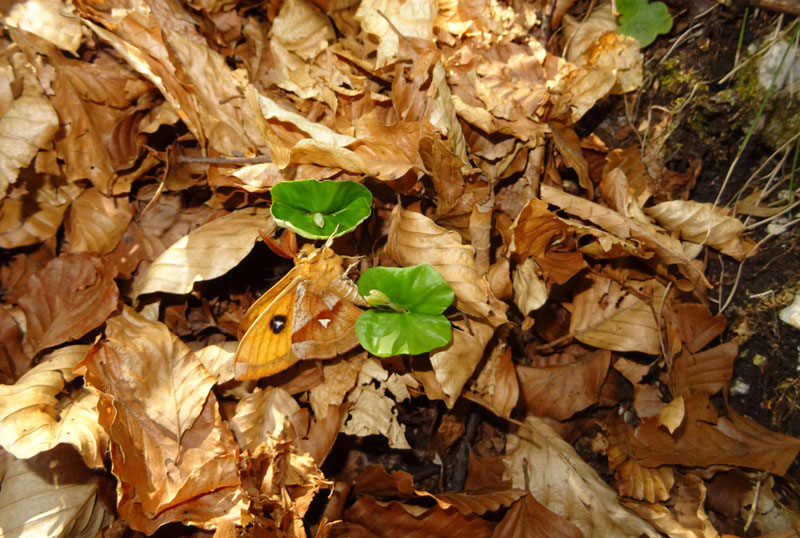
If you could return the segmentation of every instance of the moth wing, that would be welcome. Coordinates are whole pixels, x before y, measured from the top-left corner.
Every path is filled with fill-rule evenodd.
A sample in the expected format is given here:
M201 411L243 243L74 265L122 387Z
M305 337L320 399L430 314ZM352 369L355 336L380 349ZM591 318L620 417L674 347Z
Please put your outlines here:
M293 324L292 341L292 350L299 359L318 359L331 358L350 350L358 344L354 329L355 323L362 311L352 303L343 299L337 294L327 289L320 292L313 291L306 281L298 286Z
M292 351L292 328L298 287L302 281L292 270L254 303L248 310L240 323L239 332L244 333L241 337L234 361L234 372L236 379L242 380L266 377L281 372L299 360Z

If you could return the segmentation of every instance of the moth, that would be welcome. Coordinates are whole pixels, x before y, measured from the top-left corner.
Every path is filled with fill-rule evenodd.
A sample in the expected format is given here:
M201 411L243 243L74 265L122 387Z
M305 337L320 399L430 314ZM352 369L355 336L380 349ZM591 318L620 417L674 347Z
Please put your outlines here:
M362 311L353 302L358 295L345 285L351 281L343 279L342 259L326 245L318 250L306 244L295 259L295 267L265 293L248 309L240 323L239 332L240 342L236 353L234 370L237 380L256 379L276 374L288 368L301 359L318 359L331 358L350 350L358 344L354 330L355 323Z

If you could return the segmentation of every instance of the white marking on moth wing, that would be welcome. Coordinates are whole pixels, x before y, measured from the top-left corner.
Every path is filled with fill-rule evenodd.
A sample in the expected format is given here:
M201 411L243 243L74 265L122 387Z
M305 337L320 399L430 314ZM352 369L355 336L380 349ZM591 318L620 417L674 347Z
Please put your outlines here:
M322 328L327 328L331 321L331 319L318 319L318 322L324 327Z
M296 300L293 318L293 329L303 327L310 321L314 314L301 307L306 294L309 293L306 282L301 282L298 286L296 292Z

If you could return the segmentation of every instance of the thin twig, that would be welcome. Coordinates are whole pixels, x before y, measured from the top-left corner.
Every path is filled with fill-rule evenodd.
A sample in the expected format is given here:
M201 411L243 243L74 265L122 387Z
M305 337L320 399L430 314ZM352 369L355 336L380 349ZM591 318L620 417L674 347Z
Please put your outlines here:
M550 0L546 9L543 17L542 30L542 45L546 48L552 31L551 27L553 15L557 4L557 0Z
M272 162L269 156L243 157L205 157L181 155L176 158L179 163L191 163L214 164L228 165L245 164L259 164Z
M751 0L750 3L756 6L767 10L787 13L793 15L800 15L800 3L796 0Z

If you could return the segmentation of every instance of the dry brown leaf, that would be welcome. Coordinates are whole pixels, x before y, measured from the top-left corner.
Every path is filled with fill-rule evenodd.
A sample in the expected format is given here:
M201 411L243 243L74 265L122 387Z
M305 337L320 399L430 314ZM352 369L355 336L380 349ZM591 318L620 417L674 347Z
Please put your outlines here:
M313 4L304 0L291 0L283 3L277 17L273 21L270 31L269 49L276 60L271 75L276 85L305 99L313 99L322 100L327 88L322 82L327 74L324 66L329 62L319 62L323 65L317 65L315 59L327 49L336 37L334 29L329 19ZM322 58L330 61L329 55Z
M512 283L514 293L513 299L522 314L527 315L536 310L546 303L548 296L548 292L547 287L543 279L538 275L538 265L533 258L528 258L516 266L513 272Z
M360 23L363 32L377 36L379 41L377 52L376 67L380 68L392 63L398 52L401 37L406 38L421 38L429 41L433 36L433 21L436 16L437 4L431 0L416 0L405 2L397 0L369 0L360 3L354 19Z
M54 108L46 97L39 95L23 95L13 101L10 107L0 119L0 199L5 198L10 185L16 184L20 169L28 165L40 149L44 149L53 138L59 128L59 118ZM8 211L4 203L3 212Z
M356 388L350 393L347 400L350 404L347 418L341 429L342 433L359 436L380 435L386 437L390 446L396 448L410 448L405 436L405 426L398 421L398 413L395 403L410 398L408 387L416 388L418 384L409 374L399 375L395 373L390 374L375 358L368 358L361 367Z
M542 200L557 206L572 214L599 226L605 230L623 240L636 240L654 252L663 264L676 264L684 275L694 283L710 287L709 283L703 274L685 254L679 241L660 231L654 226L647 226L593 202L566 193L548 185L541 185L541 192Z
M25 348L33 355L46 348L79 338L102 324L117 306L118 290L115 282L113 269L99 258L85 253L63 255L50 261L40 272L30 275L25 284L25 293L19 298L19 306L25 312L26 320Z
M500 345L494 348L474 383L470 388L471 392L466 395L469 399L470 394L475 394L481 399L480 403L487 406L499 416L510 417L511 413L516 406L519 398L520 388L511 355L511 348L506 345Z
M715 249L740 261L750 255L755 247L755 243L744 235L746 229L743 223L734 217L727 215L725 210L708 203L703 203L686 200L674 200L661 203L646 209L646 213L667 230L679 232L682 239L695 243L706 244Z
M23 374L30 368L30 359L22 350L22 333L19 326L12 315L6 308L0 309L0 383L5 384L12 384ZM1 284L8 290L8 283L4 280Z
M611 279L593 274L590 278L592 286L575 295L569 331L581 342L597 347L614 351L634 351L656 355L661 353L661 334L659 321L656 317L665 301L666 289L655 280L647 282L628 282L629 286L633 286L639 294L649 295L651 299L646 302Z
M65 224L66 228L67 248L68 252L91 252L99 254L107 254L115 248L124 234L133 215L131 207L127 196L113 198L106 195L96 188L91 188L84 191L71 205L69 216Z
M529 416L508 438L505 457L506 473L515 488L526 489L542 504L580 529L584 536L602 536L606 538L638 538L642 535L657 538L658 534L648 523L632 513L618 503L615 493L578 454L541 419Z
M733 363L737 356L738 348L735 342L729 342L701 352L693 354L684 352L675 358L669 373L669 385L671 393L676 396L686 394L690 392L704 391L709 394L713 394L728 386L733 373Z
M69 201L62 202L55 205L44 203L32 210L26 200L21 200L9 198L5 198L0 207L0 248L8 249L31 245L50 238L56 234L62 222L63 216L69 205Z
M226 383L234 379L234 359L236 350L238 346L238 341L227 341L220 344L212 344L195 351L195 355L204 365L211 375L215 377L218 385Z
M76 55L83 38L83 29L79 18L75 17L74 10L71 4L63 3L57 0L27 0L13 5L4 20L5 25L27 31L51 42L60 48Z
M294 398L281 388L273 387L268 387L262 390L258 389L240 400L237 405L235 414L229 421L231 429L236 437L241 449L255 453L258 446L266 441L269 436L277 438L283 436L288 422L292 429L292 437L305 435L307 428L307 418Z
M549 510L528 493L523 498L515 502L495 529L492 538L583 538L583 533L575 526L568 521Z
M310 390L308 400L315 417L324 420L330 406L338 406L342 404L347 394L355 385L366 354L348 360L325 361L322 366L324 378L323 382Z
M511 250L520 261L531 256L551 283L563 284L587 266L574 240L570 227L548 210L545 202L531 198L514 221Z
M112 471L121 481L117 509L131 527L150 534L167 522L178 521L212 529L221 521L238 522L244 507L238 493L237 448L233 435L220 417L217 401L211 389L216 382L188 347L159 322L148 321L126 307L123 313L107 321L106 338L94 345L76 371L84 375L87 385L99 394L100 423L111 438Z
M401 266L410 266L418 264L428 264L434 267L453 289L456 298L455 302L457 307L467 313L487 319L495 326L506 318L493 312L488 302L488 285L478 272L475 264L473 247L462 244L458 233L444 229L425 216L412 211L405 210L398 203L392 211L389 234L386 247L387 252L392 259Z
M138 72L152 83L167 100L173 109L203 147L206 142L206 137L193 92L181 77L182 70L176 69L171 60L171 52L165 41L163 33L150 8L143 4L139 4L132 9L124 10L121 16L112 18L111 11L94 11L88 4L79 4L79 10L84 22L99 38L107 43ZM170 11L170 15L177 20L186 20L188 13L184 19L177 13Z
M30 458L44 451L49 450L62 443L73 445L83 457L87 466L101 469L108 440L107 436L98 423L97 396L86 389L72 390L67 396L63 395L65 384L70 382L76 377L71 370L83 358L89 346L78 345L61 348L50 354L41 362L25 374L13 385L0 385L0 444L17 458Z
M699 393L688 397L684 395L686 414L682 426L673 434L668 433L659 423L658 416L644 418L639 426L633 429L626 425L630 456L643 466L679 465L706 467L713 465L728 465L755 468L781 475L786 471L800 449L800 439L791 437L767 430L752 420L728 408L728 416L715 418L716 412L706 393Z
M445 402L451 409L460 396L464 386L471 376L483 356L485 347L494 332L490 324L474 320L467 325L462 322L455 322L452 334L452 341L445 347L431 354L430 359L436 378L446 397Z
M447 536L453 538L490 538L491 532L488 522L476 516L464 516L454 509L444 510L438 506L426 509L421 507L405 505L398 502L381 503L370 497L363 497L344 512L344 521L358 524L384 538L428 538L432 536Z
M513 489L503 489L494 491L463 493L442 493L432 494L422 491L417 490L416 493L421 496L429 496L435 499L439 507L446 510L452 507L459 511L461 514L466 516L472 514L481 515L488 511L495 511L503 507L507 507L511 505L520 498L526 495L526 491Z
M516 368L521 394L527 410L531 414L541 417L549 417L561 421L568 419L578 412L598 402L601 387L606 378L612 354L608 351L596 350L570 364L532 367L518 365Z
M215 278L224 274L239 263L252 249L259 236L259 228L269 235L274 233L276 226L267 209L255 207L236 211L206 224L186 235L172 245L156 259L145 274L138 276L134 282L133 297L158 291L170 293L183 294L190 292L195 282Z
M234 156L243 154L251 155L256 153L258 146L263 146L265 142L253 117L255 112L249 108L244 98L244 88L246 81L242 71L235 72L228 65L224 57L207 46L204 40L195 33L194 26L189 26L190 30L183 26L173 27L168 22L181 16L176 11L178 4L169 3L165 8L170 10L168 17L161 20L162 29L172 55L181 67L186 79L184 84L194 90L193 94L203 131L207 136L210 147L222 154Z
M563 55L567 61L575 63L580 61L582 56L604 33L617 31L618 26L616 18L612 11L612 3L599 5L580 21L569 15L564 15L563 30L566 43Z
M673 400L663 407L659 413L658 418L659 423L667 429L671 434L682 424L685 414L684 401L682 396L676 396Z
M78 455L68 447L61 446L28 459L15 459L6 453L2 454L4 475L0 484L0 535L10 538L39 538L44 536L58 538L94 538L113 521L114 515L108 512L100 497L101 493L98 482L94 480L92 471L85 466Z
M641 86L643 56L640 49L640 44L636 39L613 32L606 32L593 42L582 54L578 61L579 67L575 68L560 79L556 90L559 97L556 101L553 113L554 117L569 118L572 123L576 123L596 102L610 94L618 94L631 91Z

